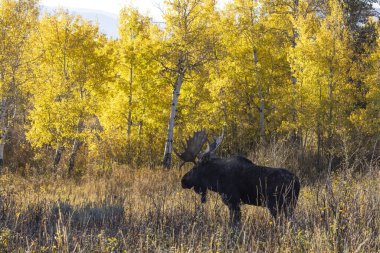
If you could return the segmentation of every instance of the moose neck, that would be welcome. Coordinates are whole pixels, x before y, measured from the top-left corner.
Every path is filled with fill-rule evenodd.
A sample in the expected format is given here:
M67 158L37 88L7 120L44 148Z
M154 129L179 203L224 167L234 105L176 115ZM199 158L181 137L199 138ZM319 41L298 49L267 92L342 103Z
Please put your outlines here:
M221 167L218 165L218 161L222 160L218 158L214 158L204 164L204 168L202 171L201 179L202 183L202 187L203 186L208 189L214 191L218 191L219 187L220 180L220 176L222 175Z

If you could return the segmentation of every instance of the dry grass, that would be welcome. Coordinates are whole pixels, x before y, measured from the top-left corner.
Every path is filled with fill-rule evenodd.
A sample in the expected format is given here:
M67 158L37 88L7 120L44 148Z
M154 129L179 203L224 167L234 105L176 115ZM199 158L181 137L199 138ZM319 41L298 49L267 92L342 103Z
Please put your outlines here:
M143 169L135 170L116 166L105 173L90 172L80 180L69 180L57 177L37 176L24 177L8 173L0 177L0 252L380 252L380 177L379 168L374 168L365 175L356 175L347 171L333 174L328 179L303 187L294 221L280 224L273 222L268 212L263 208L251 206L243 206L243 223L241 229L231 229L228 224L228 211L216 194L210 194L208 203L201 206L200 199L194 192L180 189L179 180L184 171L168 171Z

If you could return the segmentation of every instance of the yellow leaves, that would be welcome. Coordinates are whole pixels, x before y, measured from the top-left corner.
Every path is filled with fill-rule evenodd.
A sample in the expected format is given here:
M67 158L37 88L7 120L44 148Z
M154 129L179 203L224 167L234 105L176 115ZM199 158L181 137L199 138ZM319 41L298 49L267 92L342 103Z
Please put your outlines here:
M365 133L370 134L375 134L375 135L380 133L380 85L379 87L380 80L380 76L379 72L380 66L380 41L377 37L376 46L373 50L367 48L365 49L368 54L364 60L365 62L365 69L362 69L354 65L352 72L352 76L358 80L362 79L363 81L359 88L365 89L365 93L361 95L361 101L364 101L365 106L361 106L352 113L349 118L350 121L356 129ZM379 26L375 26L375 30L379 31Z
M299 119L303 118L302 114L305 113L306 120L312 118L320 124L342 124L342 120L345 116L343 111L336 108L346 108L346 110L352 106L352 101L351 97L353 92L347 82L351 68L352 50L350 47L349 37L344 23L343 12L339 2L335 0L329 1L329 13L322 19L317 19L316 13L304 15L300 15L296 21L298 32L298 36L296 45L290 52L289 59L298 82L301 87L299 91L302 106L302 110L297 110L300 112ZM335 122L326 122L328 119L324 116L329 113L330 120Z
M0 3L0 42L1 46L0 55L0 71L1 75L0 86L0 96L5 97L15 95L10 93L18 88L19 84L28 79L26 65L28 65L28 61L27 59L29 47L28 42L32 29L36 25L38 14L38 7L36 1L24 1L2 0Z
M125 7L120 11L119 22L119 34L123 41L129 40L132 41L138 37L149 38L149 29L146 28L152 26L149 18L140 14L137 9L130 7Z
M304 0L293 2L284 2L240 0L230 1L222 11L216 11L214 0L168 0L165 12L165 26L154 25L149 18L129 6L120 11L119 40L110 40L99 34L97 26L77 16L73 16L61 10L52 15L46 14L40 19L35 33L29 38L33 22L34 9L29 14L24 11L18 16L13 8L21 3L25 6L28 1L2 1L0 23L4 28L0 38L6 50L0 51L1 88L0 94L5 97L9 91L12 65L17 60L18 44L22 38L18 32L28 38L28 48L22 58L34 59L25 69L30 72L30 76L23 74L19 83L31 110L27 112L30 122L27 137L35 147L66 142L79 137L91 151L114 145L121 154L132 145L141 151L159 154L164 142L173 84L179 70L187 70L179 99L177 139L201 126L216 131L227 126L234 136L248 136L247 141L251 146L259 132L260 117L264 116L265 133L286 135L297 129L306 131L313 139L318 124L326 126L329 108L335 119L333 123L378 132L380 99L379 50L369 56L368 64L375 67L369 71L360 71L356 67L342 8L337 0L330 0L316 11L315 2ZM351 78L365 82L358 93ZM362 107L349 117L359 99ZM84 129L78 130L79 120L84 120ZM22 23L24 17L30 22ZM358 99L352 94L363 97Z
M374 134L379 133L380 129L380 114L379 109L380 107L376 107L368 106L368 108L364 109L358 109L353 113L349 116L349 119L352 124L361 132L362 132L370 134Z
M33 68L35 79L28 86L29 91L32 95L32 100L34 107L30 112L31 125L27 134L27 138L36 148L45 145L56 145L76 138L82 140L86 139L86 131L79 126L79 122L87 120L96 112L98 104L96 96L103 92L99 84L108 79L107 72L108 58L105 54L102 36L98 34L97 27L77 16L72 16L62 11L58 11L55 15L45 15L40 22L40 32L34 36L33 41L35 47L34 52L38 67Z

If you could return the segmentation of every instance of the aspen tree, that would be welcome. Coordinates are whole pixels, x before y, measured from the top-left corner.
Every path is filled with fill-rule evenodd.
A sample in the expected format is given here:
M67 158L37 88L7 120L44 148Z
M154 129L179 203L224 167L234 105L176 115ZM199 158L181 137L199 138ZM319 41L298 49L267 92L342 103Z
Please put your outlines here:
M163 161L164 168L170 168L171 166L174 128L178 104L179 97L183 83L186 82L186 78L191 72L201 68L208 62L214 58L213 51L213 46L215 42L215 38L212 34L213 30L209 18L215 10L215 1L209 0L165 0L166 9L164 16L166 22L165 29L168 38L164 41L165 47L161 56L160 61L165 70L171 73L173 82L172 84L173 90L170 114L168 122L167 136Z
M63 11L59 11L53 15L46 14L40 22L39 32L34 39L34 53L39 56L38 67L34 68L35 80L29 84L29 91L32 97L33 108L30 112L31 125L27 133L27 138L34 147L38 148L46 145L56 148L56 154L54 160L54 166L58 165L63 149L69 149L69 155L68 174L72 175L77 155L80 148L86 141L90 132L90 126L88 122L95 117L98 108L99 94L102 94L102 84L107 78L108 57L102 51L105 40L103 36L99 34L97 27L77 16L72 16Z
M23 0L18 1L12 0L2 0L0 3L0 93L1 105L0 118L1 130L0 143L0 166L3 166L4 156L4 149L8 139L9 132L16 118L21 112L22 105L20 104L24 96L21 86L28 78L28 65L33 59L28 58L28 40L36 24L38 15L38 10L37 1Z

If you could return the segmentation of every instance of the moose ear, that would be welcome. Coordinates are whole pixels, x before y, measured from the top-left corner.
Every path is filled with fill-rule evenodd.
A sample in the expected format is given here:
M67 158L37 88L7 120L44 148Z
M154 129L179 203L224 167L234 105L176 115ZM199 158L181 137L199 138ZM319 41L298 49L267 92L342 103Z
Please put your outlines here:
M224 132L222 132L221 136L214 138L213 142L210 143L208 140L206 151L205 149L205 152L199 154L198 159L202 162L209 161L215 154L215 152L221 144L223 140Z
M205 153L204 153L200 160L201 163L203 163L207 162L211 160L212 153L208 152L207 152Z

